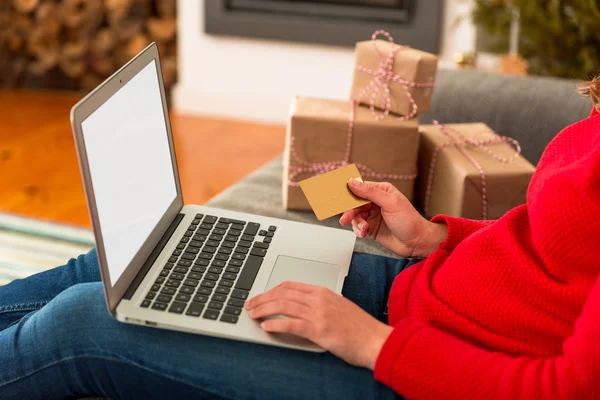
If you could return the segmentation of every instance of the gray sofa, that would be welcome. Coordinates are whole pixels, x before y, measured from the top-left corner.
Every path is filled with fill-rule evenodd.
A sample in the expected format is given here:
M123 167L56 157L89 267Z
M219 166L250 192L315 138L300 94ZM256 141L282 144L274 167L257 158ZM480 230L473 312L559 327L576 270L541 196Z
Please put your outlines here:
M591 109L590 100L581 97L575 91L576 82L554 78L502 76L470 71L440 71L437 78L431 112L420 116L421 123L430 123L433 117L443 123L466 122L484 122L499 134L512 137L520 142L524 156L533 163L537 163L546 145L564 127L587 116ZM215 207L335 227L340 227L336 218L318 222L312 212L283 210L281 198L282 182L282 159L277 158L210 200L207 205ZM355 251L392 256L396 256L370 239L357 240Z

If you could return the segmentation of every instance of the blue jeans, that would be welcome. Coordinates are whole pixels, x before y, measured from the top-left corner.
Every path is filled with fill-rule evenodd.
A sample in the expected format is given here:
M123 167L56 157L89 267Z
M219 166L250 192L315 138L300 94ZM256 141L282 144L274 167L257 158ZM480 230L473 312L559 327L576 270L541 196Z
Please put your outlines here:
M62 266L0 287L0 398L47 399L97 395L117 399L140 398L198 398L271 399L294 398L361 399L372 398L391 399L397 397L391 389L375 381L370 370L351 366L329 353L313 353L125 324L113 319L106 310L95 250ZM353 256L351 268L343 288L343 294L379 320L387 321L386 307L388 294L394 277L413 262L357 253Z

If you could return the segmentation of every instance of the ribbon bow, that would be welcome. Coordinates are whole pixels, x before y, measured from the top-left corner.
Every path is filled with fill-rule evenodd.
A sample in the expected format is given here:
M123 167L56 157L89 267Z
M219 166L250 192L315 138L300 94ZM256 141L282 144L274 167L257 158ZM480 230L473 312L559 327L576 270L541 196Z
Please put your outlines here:
M350 101L348 131L344 159L322 162L309 162L303 159L297 154L294 144L294 137L290 141L290 150L291 154L298 166L289 166L288 186L299 186L299 182L293 181L299 174L311 172L317 175L351 164L350 157L352 146L352 139L354 132L355 109L371 88L370 112L375 120L383 120L389 113L391 102L389 87L392 82L400 83L404 88L412 108L411 114L398 118L402 120L412 119L416 114L418 107L409 91L409 87L433 87L435 83L416 83L407 81L392 72L395 56L398 51L408 47L395 45L393 38L387 31L378 30L373 33L371 39L376 49L383 58L377 72L361 66L355 66L359 70L375 76L360 93L358 98ZM380 173L363 164L355 163L362 176L382 180L414 180L418 174L392 174ZM376 46L376 38L380 35L385 35L394 46L385 58ZM382 114L377 114L375 107L375 101L380 90L383 90L385 107Z
M411 106L411 111L408 115L397 117L402 120L407 120L413 118L417 113L418 107L410 92L410 88L430 88L434 86L434 83L420 83L407 81L398 75L393 73L394 61L397 53L401 50L410 47L404 46L396 45L392 36L387 32L383 30L378 30L373 33L371 38L373 45L380 56L380 64L376 71L363 66L357 65L355 68L359 71L372 75L373 77L363 89L356 100L359 104L370 91L371 94L369 104L372 116L377 120L381 120L388 116L391 106L390 85L394 82L399 83L403 88ZM380 35L385 36L392 45L392 50L385 56L377 47L376 38ZM378 114L375 108L375 104L381 91L383 94L383 112Z
M436 147L433 153L426 187L426 193L424 201L424 213L428 215L431 192L434 176L434 172L438 154L443 148L454 147L458 149L477 169L481 179L482 219L487 220L487 196L486 177L482 167L478 161L467 151L467 147L479 148L494 159L500 162L508 164L513 162L521 154L521 147L517 140L504 136L496 136L492 138L481 140L475 140L474 136L470 138L466 138L460 134L457 130L441 124L436 120L433 120L434 125L439 128L444 135L449 138L449 142ZM511 143L515 148L515 154L508 158L499 156L491 151L487 146L502 143Z

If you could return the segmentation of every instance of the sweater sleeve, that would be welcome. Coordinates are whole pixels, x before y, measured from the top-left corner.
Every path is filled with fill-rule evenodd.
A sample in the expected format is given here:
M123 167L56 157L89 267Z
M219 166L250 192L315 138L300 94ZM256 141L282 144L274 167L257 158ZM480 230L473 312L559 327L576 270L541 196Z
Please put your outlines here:
M598 278L575 324L573 334L563 342L562 354L549 358L517 357L480 348L412 319L407 318L399 322L383 347L375 367L375 378L394 389L397 393L412 399L462 399L466 398L481 399L534 399L551 398L564 399L587 398L600 398L600 385L596 382L600 372L600 308L600 278Z
M462 218L452 217L444 215L437 215L431 219L431 222L436 223L446 223L448 227L448 234L446 240L440 244L440 248L446 250L451 251L458 246L458 244L473 233L496 222L496 220L487 220L483 221L477 220L473 220Z

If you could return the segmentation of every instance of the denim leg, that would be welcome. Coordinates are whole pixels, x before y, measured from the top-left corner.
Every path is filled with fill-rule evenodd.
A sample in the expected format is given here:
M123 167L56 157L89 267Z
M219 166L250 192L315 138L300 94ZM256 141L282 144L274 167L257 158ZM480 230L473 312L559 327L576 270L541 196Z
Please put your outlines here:
M36 274L26 278L13 281L6 285L0 287L0 332L30 312L38 310L64 290L79 283L100 281L100 273L95 248L88 253L80 256L76 259L71 259L66 265Z
M0 398L57 398L98 395L119 399L138 398L227 398L242 399L323 398L392 399L397 397L392 390L376 382L368 369L352 367L329 353L313 353L126 324L117 321L107 314L101 283L75 284L38 311L27 315L18 322L0 333ZM383 315L387 294L384 289L369 287L391 285L394 272L403 269L408 263L374 256L355 255L344 289L344 295L369 311Z

